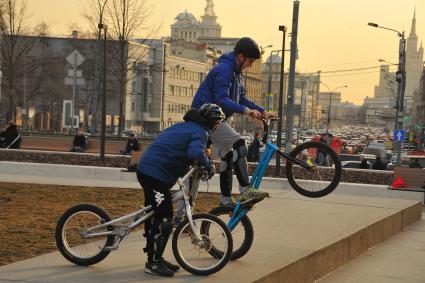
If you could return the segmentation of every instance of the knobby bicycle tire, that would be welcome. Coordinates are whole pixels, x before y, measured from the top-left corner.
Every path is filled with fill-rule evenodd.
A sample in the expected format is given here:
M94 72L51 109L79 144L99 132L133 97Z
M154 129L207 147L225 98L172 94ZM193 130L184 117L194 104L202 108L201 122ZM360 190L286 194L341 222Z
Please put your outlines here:
M323 143L317 142L306 142L296 147L289 155L294 159L305 150L314 149L318 149L327 154L330 158L333 168L333 177L332 177L329 185L322 189L315 191L306 190L303 186L298 183L294 175L294 164L289 160L286 161L286 175L289 182L293 189L302 195L307 197L314 198L322 197L327 195L334 191L338 185L341 179L342 170L342 166L339 158L335 151L327 145ZM308 170L301 167L301 170L305 170L307 174Z
M201 221L201 231L204 222L203 219L205 219L205 222L215 223L221 228L225 235L227 249L224 252L224 254L218 255L221 259L218 263L210 267L200 268L201 267L196 267L189 263L181 253L179 245L180 245L179 241L183 241L179 236L183 233L188 233L190 238L191 231L188 219L186 219L179 224L174 232L172 243L172 249L176 260L182 268L191 273L197 275L206 276L217 272L223 268L227 263L230 259L231 253L232 255L233 243L231 233L226 224L220 219L216 216L210 214L200 213L192 216L194 222ZM210 251L206 251L213 257ZM214 246L210 249L214 250Z
M240 258L246 254L250 249L252 245L254 238L254 231L252 223L247 215L241 218L239 224L238 222L235 228L242 227L243 231L244 230L242 243L238 247L233 233L235 229L232 231L233 243L233 249L231 257L231 260L235 260ZM225 206L220 206L213 209L208 213L218 216L225 215L229 215L230 220L230 215L234 209L234 206L229 206L223 205Z
M60 218L57 225L55 235L56 243L57 247L63 256L69 261L75 264L82 266L87 266L95 264L101 261L109 255L110 250L105 250L105 246L112 246L114 242L114 236L106 236L106 241L103 246L95 256L89 257L84 257L86 258L79 257L72 253L71 249L65 240L63 233L64 226L67 222L71 218L78 213L84 212L88 212L97 216L101 219L103 223L110 221L110 217L105 211L98 207L90 204L81 204L73 207L67 210Z

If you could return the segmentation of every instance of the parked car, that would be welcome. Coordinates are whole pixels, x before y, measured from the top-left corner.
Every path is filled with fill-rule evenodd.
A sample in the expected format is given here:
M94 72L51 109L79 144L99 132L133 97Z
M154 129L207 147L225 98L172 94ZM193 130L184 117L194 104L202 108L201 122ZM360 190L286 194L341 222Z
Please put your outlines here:
M343 161L342 163L341 161L342 168L359 169L360 169L359 167L361 163L361 161ZM370 170L372 167L372 163L368 161L367 162Z
M341 161L341 162L348 161L357 161L361 162L362 158L360 155L343 154L340 154L339 157Z

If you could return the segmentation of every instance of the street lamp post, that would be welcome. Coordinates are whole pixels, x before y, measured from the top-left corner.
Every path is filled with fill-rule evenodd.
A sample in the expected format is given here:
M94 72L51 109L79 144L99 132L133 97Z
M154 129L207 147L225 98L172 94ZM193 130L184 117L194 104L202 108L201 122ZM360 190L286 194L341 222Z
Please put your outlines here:
M281 136L282 130L283 100L284 75L284 71L285 43L287 27L285 26L279 26L279 31L282 31L283 34L282 49L283 50L281 59L280 78L280 88L279 92L278 109L278 121L277 138L276 143L279 149L281 146ZM280 155L276 154L275 174L276 176L280 176Z
M105 6L106 6L107 0L105 1L102 7L99 0L98 1L100 12L100 20L98 25L99 33L99 41L101 40L102 32L101 34L103 28L104 32L104 47L103 78L103 88L102 93L101 124L101 129L100 152L100 160L104 162L105 150L106 128L106 88L107 68L107 64L106 66L107 60L107 26L103 22L103 14Z
M395 32L399 38L399 60L398 69L396 73L396 80L398 84L397 90L396 107L395 126L395 130L403 130L403 115L404 99L404 95L406 80L405 64L406 56L406 41L404 35L404 31L400 32L394 29L389 28L380 26L378 24L369 22L368 25L373 27L378 28L389 30ZM397 153L396 164L400 166L401 154L401 144L400 140L396 140L396 151Z

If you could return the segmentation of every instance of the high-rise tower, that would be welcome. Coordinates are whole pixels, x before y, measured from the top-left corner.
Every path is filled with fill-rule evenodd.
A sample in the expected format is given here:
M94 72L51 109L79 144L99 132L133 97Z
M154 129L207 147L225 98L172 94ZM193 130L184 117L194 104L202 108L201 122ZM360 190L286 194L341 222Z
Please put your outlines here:
M413 98L414 94L419 88L420 78L422 73L423 65L423 48L422 41L418 49L418 38L416 34L416 11L415 9L412 21L411 31L407 39L406 48L406 84L404 97L407 105L405 105L405 112L410 112L413 108Z

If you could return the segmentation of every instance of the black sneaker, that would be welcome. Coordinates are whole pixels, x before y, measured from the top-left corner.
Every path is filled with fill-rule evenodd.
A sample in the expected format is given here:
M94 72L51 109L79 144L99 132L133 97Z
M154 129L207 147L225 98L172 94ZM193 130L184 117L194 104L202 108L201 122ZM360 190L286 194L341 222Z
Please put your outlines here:
M171 271L176 272L180 269L180 266L178 265L176 265L164 259L162 259L162 261Z
M170 277L174 276L174 271L170 270L167 266L163 261L153 261L151 262L147 262L145 265L145 273L157 275L161 276Z

